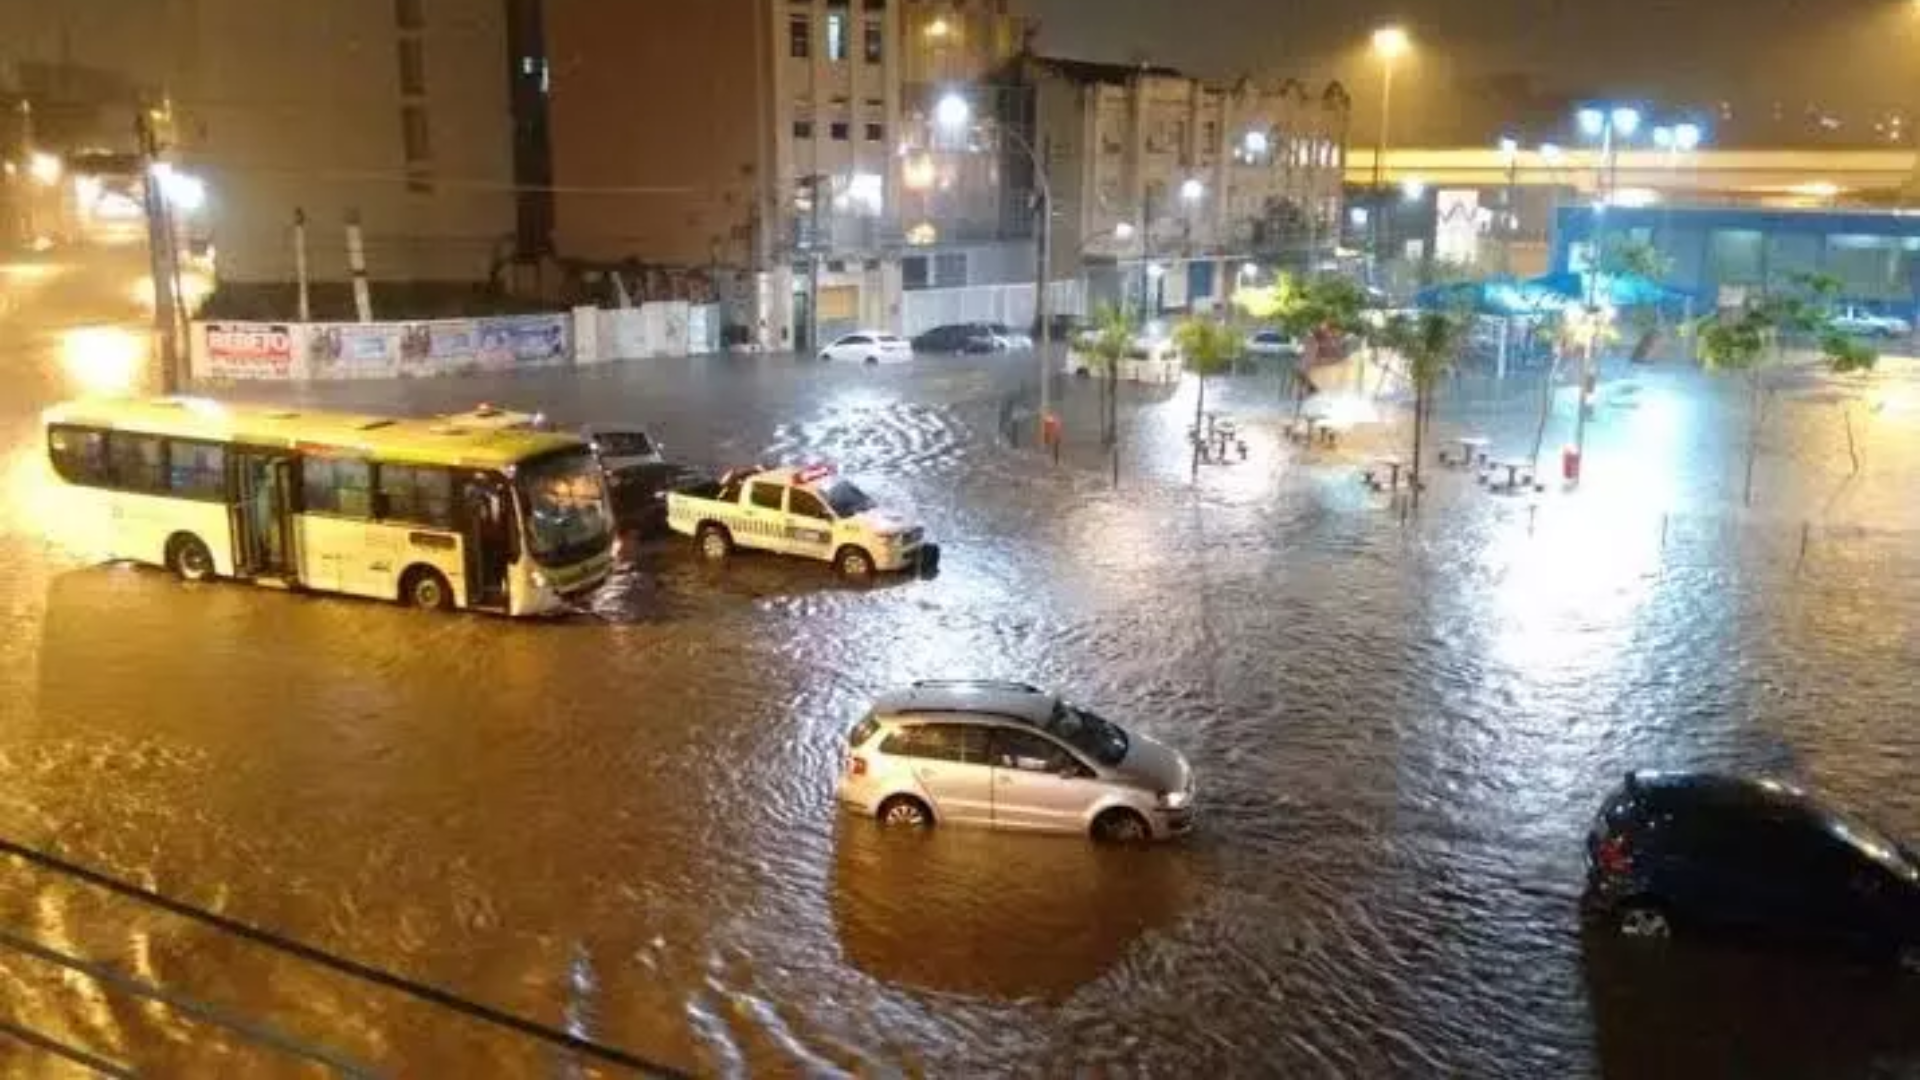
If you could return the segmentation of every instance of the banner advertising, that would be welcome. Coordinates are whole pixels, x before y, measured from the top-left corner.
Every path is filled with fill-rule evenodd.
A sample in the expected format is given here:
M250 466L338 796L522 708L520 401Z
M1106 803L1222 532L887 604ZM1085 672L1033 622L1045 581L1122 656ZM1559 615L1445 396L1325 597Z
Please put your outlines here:
M295 339L291 328L285 324L239 323L209 323L206 328L207 377L224 379L286 379L291 377L295 350Z

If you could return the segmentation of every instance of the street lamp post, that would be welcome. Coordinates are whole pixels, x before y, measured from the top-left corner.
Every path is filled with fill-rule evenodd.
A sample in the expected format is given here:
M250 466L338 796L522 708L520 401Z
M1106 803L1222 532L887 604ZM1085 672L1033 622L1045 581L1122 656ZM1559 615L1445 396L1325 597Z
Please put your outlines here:
M1031 162L1035 182L1036 250L1035 310L1037 323L1036 348L1040 372L1040 418L1043 438L1052 431L1051 314L1049 308L1049 290L1052 220L1052 198L1045 156L1012 125L1001 125L1000 130ZM971 121L972 106L958 93L948 92L935 104L935 122L948 129L964 126ZM1058 444L1054 448L1057 461Z
M1513 270L1512 255L1513 240L1518 224L1518 216L1514 206L1518 184L1519 142L1511 137L1503 137L1499 143L1506 167L1506 185L1503 198L1502 247L1502 272L1511 276Z
M1588 107L1579 111L1578 120L1582 133L1599 139L1600 155L1596 163L1596 192L1594 225L1592 230L1588 268L1585 341L1582 353L1582 370L1578 389L1575 443L1576 460L1584 461L1584 439L1591 398L1595 357L1600 328L1599 282L1603 268L1607 210L1617 188L1619 142L1634 135L1642 119L1638 110L1626 105L1607 109ZM1578 484L1578 472L1571 478Z
M1375 219L1373 223L1375 276L1377 280L1383 242L1381 212L1385 204L1385 160L1389 142L1392 84L1396 62L1410 47L1410 37L1402 27L1390 25L1375 30L1371 38L1372 49L1381 62L1381 107L1376 143L1372 183L1375 200Z

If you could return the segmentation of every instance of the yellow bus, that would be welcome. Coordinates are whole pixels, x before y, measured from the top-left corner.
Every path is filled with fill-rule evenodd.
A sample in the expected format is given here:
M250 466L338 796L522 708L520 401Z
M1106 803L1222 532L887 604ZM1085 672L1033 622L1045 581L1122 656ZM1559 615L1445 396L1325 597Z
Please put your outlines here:
M614 523L599 465L582 439L562 434L517 430L484 430L445 420L421 420L222 403L196 397L69 403L44 414L52 469L61 483L52 530L57 543L112 558L165 566L189 581L229 576L262 584L381 598L425 608L460 608L514 615L536 615L563 610L602 584L611 572Z

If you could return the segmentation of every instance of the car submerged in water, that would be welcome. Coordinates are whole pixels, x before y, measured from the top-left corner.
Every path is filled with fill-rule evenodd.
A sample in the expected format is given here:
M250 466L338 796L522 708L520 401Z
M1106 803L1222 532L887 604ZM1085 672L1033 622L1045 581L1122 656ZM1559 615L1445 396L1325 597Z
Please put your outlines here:
M1133 843L1173 838L1191 831L1195 780L1188 762L1178 751L1028 684L983 680L931 680L881 695L850 733L846 764L837 789L840 804L891 827L918 828L947 824L1088 836L1106 842Z

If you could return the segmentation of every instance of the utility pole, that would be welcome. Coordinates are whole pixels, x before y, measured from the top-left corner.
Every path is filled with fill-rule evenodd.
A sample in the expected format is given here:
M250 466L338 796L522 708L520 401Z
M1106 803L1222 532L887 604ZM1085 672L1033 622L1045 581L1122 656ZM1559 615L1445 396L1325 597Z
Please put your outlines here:
M350 209L346 215L347 258L356 312L357 321L364 324L373 322L373 312L366 264L362 222L357 210Z
M808 261L808 291L806 337L808 350L816 353L819 347L819 307L822 252L823 187L828 178L823 174L816 173L803 178L802 183L809 191L810 232L807 245Z
M294 259L297 290L298 316L301 323L312 322L311 311L307 243L306 218L303 208L295 208L293 220Z
M1049 298L1052 218L1053 212L1049 180L1047 176L1047 151L1050 147L1050 140L1043 140L1035 162L1037 222L1036 312L1038 323L1037 348L1040 370L1040 410L1043 426L1053 419L1051 391L1053 379L1051 355L1051 316ZM1059 448L1057 438L1052 449L1057 463Z
M168 395L178 393L181 382L176 285L177 267L173 230L166 193L160 180L159 148L149 112L142 106L136 113L136 134L143 165L143 190L148 229L150 272L153 284L155 330L159 346L159 384L161 392Z

